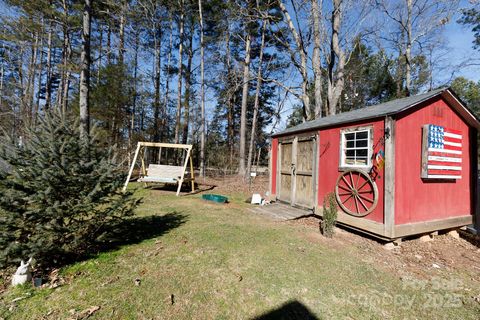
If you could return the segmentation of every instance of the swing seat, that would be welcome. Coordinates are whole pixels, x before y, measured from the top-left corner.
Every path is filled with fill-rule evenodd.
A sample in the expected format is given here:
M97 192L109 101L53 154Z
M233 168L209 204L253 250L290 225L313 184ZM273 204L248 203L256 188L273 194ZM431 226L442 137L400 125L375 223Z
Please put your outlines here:
M144 182L146 186L150 183L169 183L178 185L176 195L180 194L181 189L183 182L191 182L192 193L195 190L193 161L191 155L192 149L192 145L182 144L175 144L152 142L138 142L134 157L130 167L129 172L122 190L125 192L131 177L139 155L142 151L141 176L137 181ZM145 160L146 152L147 148L159 148L158 159L159 163L162 148L182 149L185 154L182 166L178 166L155 164L149 164L146 169ZM190 168L189 177L186 178L188 162L190 163Z
M147 175L139 179L138 181L143 182L148 182L169 183L177 183L182 180L184 168L181 166L172 166L166 165L150 164L147 169ZM184 179L185 182L188 179Z

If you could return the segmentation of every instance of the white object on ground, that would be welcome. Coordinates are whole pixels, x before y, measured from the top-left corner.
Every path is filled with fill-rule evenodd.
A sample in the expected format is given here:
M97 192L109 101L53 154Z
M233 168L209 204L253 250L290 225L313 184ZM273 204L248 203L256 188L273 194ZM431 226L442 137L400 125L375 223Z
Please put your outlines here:
M23 260L21 260L21 265L20 265L15 273L12 278L12 286L21 285L31 281L32 279L30 264L31 264L32 258L30 258L25 264Z
M252 197L251 204L261 204L262 198L260 194L253 194Z

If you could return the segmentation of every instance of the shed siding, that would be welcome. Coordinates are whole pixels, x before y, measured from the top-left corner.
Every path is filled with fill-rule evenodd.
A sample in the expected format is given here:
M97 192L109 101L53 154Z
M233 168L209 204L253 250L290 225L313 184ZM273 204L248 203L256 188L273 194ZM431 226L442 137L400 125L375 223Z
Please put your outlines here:
M272 172L270 172L271 177L271 184L270 189L272 194L276 194L277 178L277 168L278 148L278 141L277 137L272 139L271 150L271 158L272 156L271 163L271 168Z
M396 119L396 137L395 146L396 150L395 181L395 224L402 224L434 220L471 214L471 200L470 176L471 172L470 159L469 127L459 116L440 96L437 100L422 105ZM422 126L426 124L434 124L462 131L463 138L462 147L462 178L458 180L451 180L442 182L421 180Z
M319 132L319 150L318 154L319 158L318 165L318 205L322 206L324 197L329 193L334 191L337 178L341 172L339 168L340 140L340 130L346 128L353 128L359 126L364 126L373 125L373 136L374 154L381 150L386 150L382 143L384 135L384 119L374 121L353 123L347 126L339 126L321 130ZM378 203L374 211L365 217L360 219L366 219L381 223L384 221L384 170L382 169L379 176L376 181L379 194L379 198Z

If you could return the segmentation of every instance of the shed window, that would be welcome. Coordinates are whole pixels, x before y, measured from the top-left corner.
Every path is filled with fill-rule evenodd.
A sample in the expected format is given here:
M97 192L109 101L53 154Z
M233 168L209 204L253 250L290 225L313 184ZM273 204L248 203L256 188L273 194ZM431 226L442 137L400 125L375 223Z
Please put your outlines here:
M340 167L356 167L367 168L371 166L371 151L370 151L372 147L371 143L372 135L371 128L364 128L366 129L352 130L345 130L341 132L341 152Z

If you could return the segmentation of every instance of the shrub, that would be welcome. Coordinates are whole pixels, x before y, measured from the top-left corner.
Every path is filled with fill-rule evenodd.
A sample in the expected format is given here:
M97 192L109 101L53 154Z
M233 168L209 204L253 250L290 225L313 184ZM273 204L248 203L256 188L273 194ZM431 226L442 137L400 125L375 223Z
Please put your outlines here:
M103 234L109 225L131 214L139 201L133 198L131 192L122 193L120 189L124 180L124 175L120 172L113 149L106 149L97 145L93 136L86 142L80 141L77 121L59 112L51 112L46 115L35 128L27 129L25 142L21 145L16 144L11 140L0 141L0 162L5 163L0 169L0 266L2 267L33 255L40 268L58 264L63 261L77 258L85 254Z
M334 232L337 218L337 206L336 199L334 193L330 193L325 196L323 203L323 218L321 226L322 226L322 233L327 237L333 237Z

